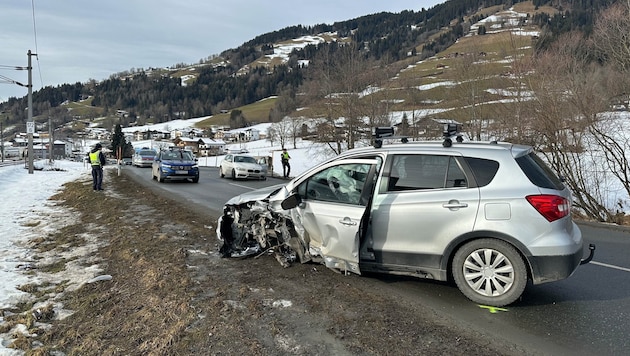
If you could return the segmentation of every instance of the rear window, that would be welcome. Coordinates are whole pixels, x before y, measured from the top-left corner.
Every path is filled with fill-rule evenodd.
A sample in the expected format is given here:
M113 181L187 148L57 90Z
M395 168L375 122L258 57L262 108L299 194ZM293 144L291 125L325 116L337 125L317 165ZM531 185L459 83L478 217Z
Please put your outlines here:
M542 159L532 152L530 154L517 158L516 161L530 181L538 187L559 190L564 190L564 185L562 182L550 168L546 165Z
M143 150L139 152L139 155L144 156L155 156L156 154L156 152L151 150Z

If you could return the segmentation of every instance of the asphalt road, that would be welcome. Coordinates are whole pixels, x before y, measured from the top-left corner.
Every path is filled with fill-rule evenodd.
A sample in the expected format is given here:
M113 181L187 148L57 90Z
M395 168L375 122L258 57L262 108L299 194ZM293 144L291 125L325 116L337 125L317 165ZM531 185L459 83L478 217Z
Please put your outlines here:
M503 338L544 355L630 355L630 343L630 229L604 225L580 223L586 245L593 242L597 247L594 260L588 264L580 266L573 276L565 280L536 286L528 286L521 300L506 308L488 308L471 303L452 284L430 281L420 281L414 278L391 276L369 275L376 288L390 288L393 295L416 299L442 313L445 317L478 331ZM232 197L246 191L284 182L280 179L270 178L265 181L220 179L217 168L201 167L200 183L175 182L159 183L151 179L151 169L125 166L123 172L147 187L176 199L181 199L208 211L209 220L219 215L224 203Z
M283 179L273 178L269 178L265 181L261 180L240 180L234 181L227 178L220 178L218 168L214 167L200 167L200 178L198 183L194 184L188 181L168 181L161 183L151 179L151 168L141 168L133 166L122 166L123 173L159 193L167 193L171 198L180 199L188 204L193 204L199 209L208 211L209 216L218 216L222 211L224 203L233 197L247 191L282 183Z

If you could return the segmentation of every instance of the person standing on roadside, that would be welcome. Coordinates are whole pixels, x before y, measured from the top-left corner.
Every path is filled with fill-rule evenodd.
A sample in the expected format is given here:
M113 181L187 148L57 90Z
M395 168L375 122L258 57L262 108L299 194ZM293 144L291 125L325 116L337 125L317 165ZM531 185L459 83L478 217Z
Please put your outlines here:
M99 143L97 143L88 155L92 170L93 186L93 190L98 191L102 191L103 171L103 167L106 163L106 159L104 155L101 150L103 146Z
M289 177L291 167L290 166L289 159L291 158L289 154L288 153L286 148L283 148L281 155L281 160L283 168L283 175L284 179Z

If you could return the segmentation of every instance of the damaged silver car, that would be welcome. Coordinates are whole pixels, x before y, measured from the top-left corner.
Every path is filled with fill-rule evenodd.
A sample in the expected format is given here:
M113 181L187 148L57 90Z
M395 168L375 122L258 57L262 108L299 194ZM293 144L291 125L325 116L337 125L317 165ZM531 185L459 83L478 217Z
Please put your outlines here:
M295 261L321 263L329 268L346 273L378 272L455 282L463 294L476 303L502 307L519 299L529 280L537 284L568 278L580 263L586 263L592 258L594 246L589 257L582 261L583 243L580 231L571 218L571 192L528 146L497 142L453 142L448 139L443 142L404 143L350 150L302 174L288 183L240 195L227 201L216 232L223 243L220 251L223 257L241 257L271 252L285 268Z

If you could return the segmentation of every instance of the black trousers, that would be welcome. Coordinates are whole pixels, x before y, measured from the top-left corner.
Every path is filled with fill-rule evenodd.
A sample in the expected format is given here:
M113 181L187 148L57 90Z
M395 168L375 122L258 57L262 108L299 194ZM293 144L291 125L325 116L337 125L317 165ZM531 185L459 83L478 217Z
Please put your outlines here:
M93 165L92 168L93 188L93 190L102 190L103 173L103 169L102 166L98 165Z
M284 178L289 177L290 173L290 165L288 160L282 160L283 172L283 176L286 177Z

